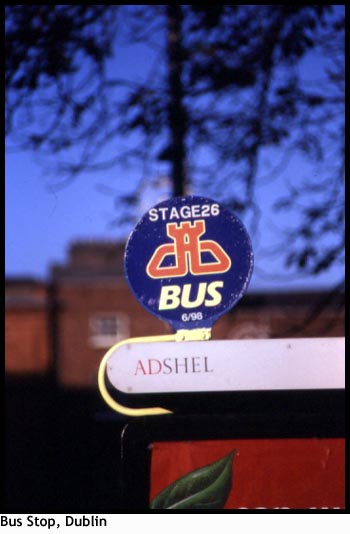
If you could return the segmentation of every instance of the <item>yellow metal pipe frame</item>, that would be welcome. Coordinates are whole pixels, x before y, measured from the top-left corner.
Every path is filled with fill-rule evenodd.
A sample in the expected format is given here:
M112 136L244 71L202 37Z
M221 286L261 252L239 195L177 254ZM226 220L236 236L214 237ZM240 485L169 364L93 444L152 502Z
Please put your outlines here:
M166 335L141 337L126 339L116 344L109 349L101 361L98 372L98 385L101 396L109 407L120 414L127 416L149 416L171 414L172 412L161 407L139 408L131 408L124 406L119 403L110 395L105 382L105 374L108 361L113 352L121 346L126 344L143 343L172 342L209 340L211 336L211 329L203 329L183 330L179 330L174 334L170 334Z

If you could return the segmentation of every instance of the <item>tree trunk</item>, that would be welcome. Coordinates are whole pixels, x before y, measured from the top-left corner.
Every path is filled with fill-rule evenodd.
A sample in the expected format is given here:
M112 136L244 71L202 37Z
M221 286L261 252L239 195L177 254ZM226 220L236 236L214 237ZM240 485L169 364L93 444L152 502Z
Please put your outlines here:
M169 98L168 111L168 121L170 133L170 154L171 176L173 196L185 196L186 173L185 169L186 157L186 148L185 144L186 134L186 110L183 102L184 92L182 77L183 65L183 54L181 38L182 24L183 17L180 5L167 5L168 35L167 51L168 59L168 70L169 74L168 79Z

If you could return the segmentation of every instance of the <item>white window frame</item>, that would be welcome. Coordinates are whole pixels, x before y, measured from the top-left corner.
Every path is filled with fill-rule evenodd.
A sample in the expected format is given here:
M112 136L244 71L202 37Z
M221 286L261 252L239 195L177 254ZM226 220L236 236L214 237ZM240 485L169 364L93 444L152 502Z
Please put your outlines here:
M130 329L130 323L129 318L125 313L119 312L102 312L102 311L94 314L90 319L90 334L89 343L95 348L109 348L120 341L129 337ZM104 330L102 326L103 324L103 320L109 321L113 320L115 324L115 331L110 333L101 331L98 330Z
M233 339L270 339L271 330L270 325L268 321L259 321L257 322L244 320L239 324L235 326L230 330L228 338Z

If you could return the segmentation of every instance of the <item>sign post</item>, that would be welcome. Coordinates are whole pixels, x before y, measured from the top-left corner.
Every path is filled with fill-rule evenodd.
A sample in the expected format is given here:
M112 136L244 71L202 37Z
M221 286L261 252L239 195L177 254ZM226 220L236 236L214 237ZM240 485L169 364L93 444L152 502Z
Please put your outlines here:
M241 221L230 211L215 201L203 197L189 196L175 198L161 203L152 208L142 217L127 241L125 253L125 272L130 287L138 301L151 313L169 323L176 332L172 335L131 339L115 345L107 353L101 363L99 371L99 386L101 394L110 407L126 415L152 415L168 413L164 408L142 409L131 409L122 406L111 397L105 384L105 371L111 379L111 369L116 369L113 356L131 348L150 353L149 343L175 342L176 348L167 345L166 350L176 352L179 348L178 342L189 341L209 341L213 323L237 303L247 290L253 268L253 252L249 236ZM195 373L199 370L195 355L192 364ZM126 389L130 394L135 387L131 384ZM139 371L145 370L140 359ZM155 374L150 367L149 374ZM115 378L111 383L116 386ZM178 359L175 364L179 366Z
M145 418L136 426L126 425L122 440L126 507L159 509L198 508L344 508L343 405L345 367L344 338L322 339L210 340L213 323L236 305L246 292L253 271L253 252L249 236L241 221L230 211L217 202L203 197L189 196L171 199L152 207L140 220L127 241L125 253L125 276L135 297L146 310L169 324L175 330L173 334L126 339L111 347L102 360L99 368L98 382L101 395L110 408L126 416L167 416ZM227 394L228 413L210 411L210 400ZM151 398L164 407L130 407L116 399L116 394L130 403ZM186 415L172 415L167 399L181 398ZM190 403L196 394L205 400L205 417ZM148 476L135 488L135 466ZM269 477L270 493L262 488L251 491L249 487L259 488L265 476ZM300 484L294 472L307 473L308 485ZM237 468L238 496L233 493L232 481ZM106 384L106 377L115 390L114 396ZM183 465L185 457L198 460ZM285 477L285 485L281 486L281 477Z

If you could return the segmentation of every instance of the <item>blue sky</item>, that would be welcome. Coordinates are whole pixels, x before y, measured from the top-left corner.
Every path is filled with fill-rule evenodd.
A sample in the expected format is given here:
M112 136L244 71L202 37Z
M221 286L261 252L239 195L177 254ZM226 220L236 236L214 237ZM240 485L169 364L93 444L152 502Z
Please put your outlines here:
M113 196L103 195L98 189L98 184L108 183L109 178L113 181L114 171L110 171L111 176L80 176L73 182L58 191L53 190L41 166L30 152L6 155L5 242L6 251L5 262L6 276L32 276L42 279L48 277L51 263L65 261L69 244L76 239L98 239L111 240L123 238L123 233L111 224L115 215L114 211ZM271 248L276 241L276 232L270 228L271 224L277 224L269 206L283 191L281 181L259 187L258 196L263 207L264 219L261 230L263 237L262 247L252 238L255 255L255 269L250 289L268 289L306 287L329 287L342 278L342 272L339 267L317 278L302 277L294 274L286 276L282 255L269 261L258 251L262 248ZM148 207L159 200L148 191L139 215ZM262 276L262 271L268 275L272 272L277 273L273 280ZM293 167L299 167L295 161L285 173L293 173ZM284 220L290 218L286 213ZM277 223L283 222L283 216Z
M5 159L5 268L6 276L31 276L41 279L48 277L52 263L65 261L69 245L73 240L96 239L113 240L128 237L111 223L115 214L113 194L102 194L100 185L111 187L111 192L127 192L130 184L139 183L144 174L143 169L116 169L93 174L82 174L73 182L59 189L53 187L52 176L46 174L39 156L31 152L8 152ZM286 182L281 175L288 179L296 175L318 172L322 175L322 166L316 169L296 155L281 170L278 179L268 180L257 188L257 196L263 217L259 236L252 236L256 267L251 281L250 290L262 289L267 290L281 289L330 287L343 277L343 269L336 267L317 278L303 277L298 274L286 273L282 255L268 259L264 251L273 247L285 224L290 223L290 213L280 214L278 220L270 206L280 197L287 194ZM116 75L141 76L145 58L150 53L139 46L128 46L119 53ZM266 173L282 159L283 155L272 151L263 158L261 173ZM151 189L144 196L138 215L160 199L152 196ZM164 168L155 169L155 175L164 173ZM205 195L205 191L194 191L195 194ZM117 176L119 186L114 186ZM276 275L271 278L272 271Z

